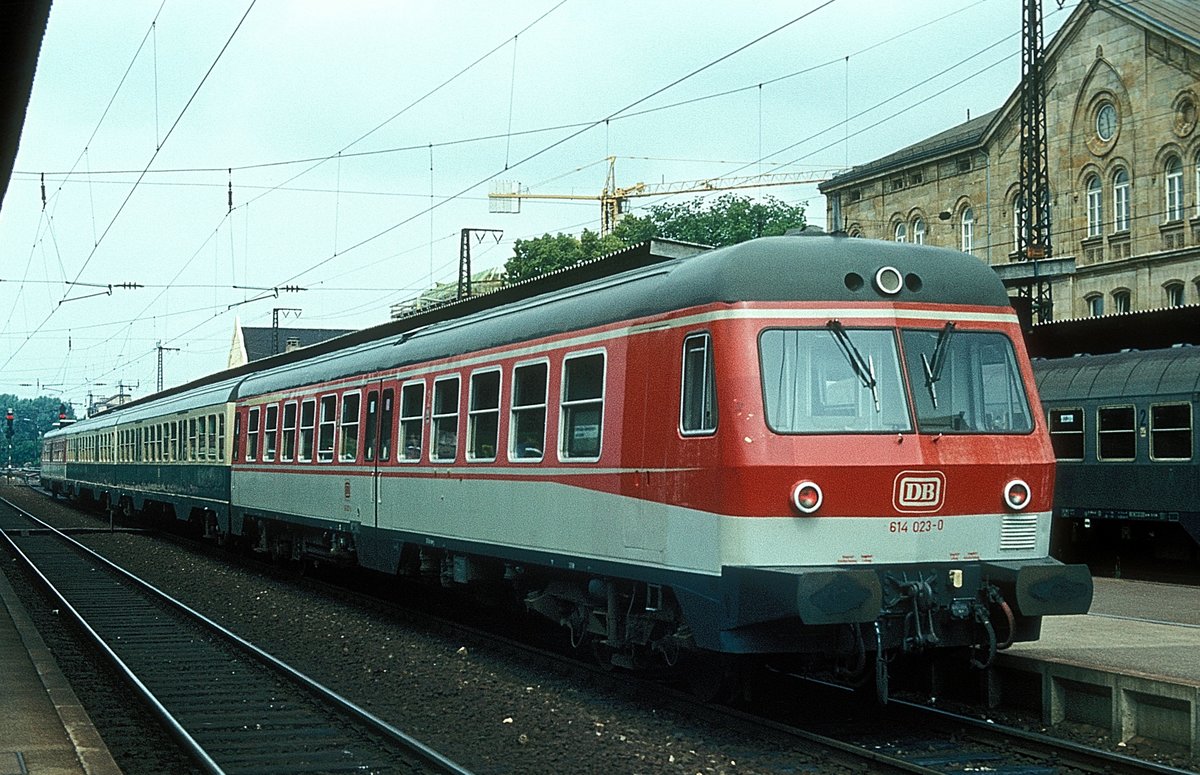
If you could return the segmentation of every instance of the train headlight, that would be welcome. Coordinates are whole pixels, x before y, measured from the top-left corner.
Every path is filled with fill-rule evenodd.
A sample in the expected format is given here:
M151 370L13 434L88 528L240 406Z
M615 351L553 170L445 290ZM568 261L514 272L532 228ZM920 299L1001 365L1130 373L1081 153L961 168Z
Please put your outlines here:
M794 507L803 514L811 514L816 512L823 503L823 493L821 489L816 483L806 480L800 482L793 486L791 494L791 500Z
M1023 480L1015 479L1004 486L1004 499L1007 506L1014 511L1020 511L1025 509L1028 505L1031 499L1031 489Z

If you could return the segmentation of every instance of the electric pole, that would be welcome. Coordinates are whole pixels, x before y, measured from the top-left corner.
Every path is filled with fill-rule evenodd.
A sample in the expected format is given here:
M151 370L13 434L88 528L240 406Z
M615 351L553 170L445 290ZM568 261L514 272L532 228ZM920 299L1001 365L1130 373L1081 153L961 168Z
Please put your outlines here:
M471 275L470 238L472 234L478 235L476 241L481 243L485 234L492 234L498 245L503 234L502 230L492 229L462 228L460 238L460 259L456 299L460 300L471 297Z
M157 358L157 385L156 392L162 392L164 384L164 378L163 355L164 351L179 351L179 348L166 347L162 345L161 340L156 342Z
M1046 127L1045 80L1041 0L1023 0L1022 47L1022 79L1020 89L1020 156L1019 205L1013 210L1017 222L1017 260L1031 262L1033 277L1018 288L1018 297L1029 298L1034 321L1040 323L1048 322L1053 319L1053 305L1050 281L1039 273L1039 262L1052 257L1050 206L1051 202Z
M290 313L294 313L298 318L303 311L298 308L274 308L272 322L273 344L272 355L279 354L279 325L280 313L283 313L285 317Z

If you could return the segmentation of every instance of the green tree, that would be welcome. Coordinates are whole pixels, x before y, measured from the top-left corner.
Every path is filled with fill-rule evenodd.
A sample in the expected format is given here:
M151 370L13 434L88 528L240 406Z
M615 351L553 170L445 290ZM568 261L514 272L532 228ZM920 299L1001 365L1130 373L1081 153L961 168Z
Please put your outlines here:
M697 198L677 203L668 203L651 207L644 218L629 225L643 234L648 227L639 221L645 220L652 224L653 236L720 247L735 244L758 237L783 235L788 229L803 228L806 224L804 205L792 205L772 197L757 199L732 193L727 193L713 199Z
M539 238L528 240L517 240L514 244L514 255L505 265L507 283L513 283L601 256L627 247L628 243L612 235L602 237L596 233L585 229L579 238L561 233L553 236L548 233Z
M793 228L803 228L806 224L804 206L788 204L772 197L759 199L728 193L713 199L701 197L678 203L670 203L649 207L645 216L625 215L609 235L602 237L588 229L578 238L565 234L549 235L531 240L517 240L514 244L514 254L505 267L508 282L513 283L610 253L655 237L659 237L720 247L763 236L778 236Z
M0 394L0 409L13 409L14 419L12 437L0 436L0 466L7 466L10 452L13 466L37 463L41 458L41 439L46 432L54 428L57 423L61 401L57 398L46 396L30 399L22 399L10 394ZM68 418L73 418L73 409L68 405L66 409Z

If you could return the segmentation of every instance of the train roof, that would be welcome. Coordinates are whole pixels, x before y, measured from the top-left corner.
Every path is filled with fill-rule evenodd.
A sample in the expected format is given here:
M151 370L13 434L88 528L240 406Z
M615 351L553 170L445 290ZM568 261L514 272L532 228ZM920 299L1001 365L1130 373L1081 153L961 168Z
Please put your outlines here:
M201 408L220 405L236 399L238 386L244 378L239 376L199 386L187 391L164 395L155 400L124 406L77 421L66 427L48 432L45 436L50 437L65 432L73 433L102 430L121 423L136 422Z
M1200 346L1182 345L1163 349L1095 355L1079 355L1066 358L1035 359L1033 363L1039 393L1044 402L1057 402L1068 400L1108 399L1200 393Z
M239 393L245 397L477 351L568 332L718 303L824 301L836 304L848 302L918 302L1009 307L1008 297L997 275L980 260L952 250L882 241L823 235L762 238L723 248L675 258L586 281L389 336L321 356L249 375ZM872 278L885 266L895 267L907 281L893 296L879 291Z
M108 427L117 423L147 418L362 373L376 372L545 336L715 303L794 301L863 302L917 302L1010 307L1003 285L987 265L971 256L947 249L834 235L805 235L758 239L719 249L657 238L612 254L487 294L451 303L305 348L213 374L115 408L70 426L75 431ZM883 266L893 266L908 279L897 295L880 294L872 279Z

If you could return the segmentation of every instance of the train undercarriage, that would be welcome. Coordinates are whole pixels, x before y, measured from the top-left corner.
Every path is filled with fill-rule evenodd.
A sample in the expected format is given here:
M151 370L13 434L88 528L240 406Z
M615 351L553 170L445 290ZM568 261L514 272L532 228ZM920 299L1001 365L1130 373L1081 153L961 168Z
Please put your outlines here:
M218 544L233 544L279 562L377 569L411 582L453 590L510 610L524 610L562 629L571 648L595 657L602 665L659 675L686 672L702 661L705 673L743 657L779 665L788 670L827 676L843 684L870 691L885 702L889 691L889 664L899 657L927 656L939 661L954 658L980 670L988 668L998 652L1015 642L1037 639L1042 614L1070 613L1090 599L1090 579L1077 578L1071 567L1050 561L1005 566L989 563L858 568L728 569L705 589L545 567L412 542L396 542L386 565L364 561L356 532L244 514L239 532L230 531L233 522L211 509L193 508L184 516L167 504L120 499L106 506L118 514L191 524L193 531ZM728 681L701 680L701 686L726 685Z

